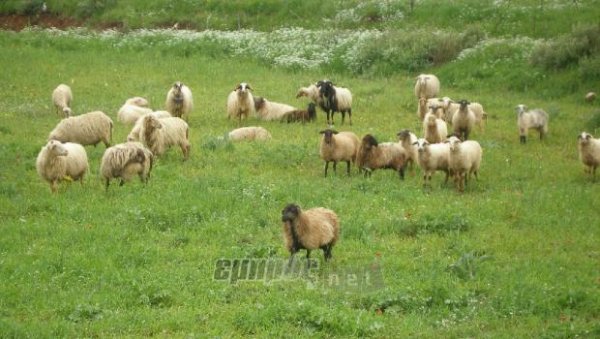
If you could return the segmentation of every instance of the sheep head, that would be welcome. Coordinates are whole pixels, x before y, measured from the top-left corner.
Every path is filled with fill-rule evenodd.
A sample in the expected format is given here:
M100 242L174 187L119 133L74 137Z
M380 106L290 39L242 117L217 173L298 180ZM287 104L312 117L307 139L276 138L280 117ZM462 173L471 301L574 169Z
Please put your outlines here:
M334 86L332 82L328 80L323 80L325 81L322 81L320 86L318 85L321 96L329 98L333 97L335 95L335 91Z
M174 83L173 87L174 91L177 95L180 94L181 94L182 86L183 88L183 83L179 81L178 81Z
M374 136L370 135L372 134L368 134L364 136L361 143L361 148L363 148L368 151L370 151L373 147L377 147L378 145L378 143Z
M515 109L519 116L523 113L527 111L527 106L523 105L524 104L520 104L516 106Z
M586 132L582 132L578 137L578 142L581 144L586 144L590 142L593 138L594 137L590 134Z
M145 119L144 124L145 127L147 131L151 131L155 129L159 129L162 128L162 125L159 120L155 117L151 115L147 115L143 118Z
M407 129L404 129L397 133L397 136L400 141L404 141L409 140L411 131Z
M244 82L242 82L233 90L236 91L237 91L239 95L244 95L248 92L253 90L252 89L250 85Z
M60 141L54 140L49 140L46 146L47 148L53 155L58 156L66 156L68 155L68 151L63 145Z
M64 107L63 110L63 112L67 118L71 116L72 112L72 110L68 107Z
M324 135L323 136L324 141L327 145L331 145L332 143L333 135L339 133L338 131L331 129L327 129L319 132L319 133Z
M292 222L297 219L301 212L301 208L297 205L295 204L288 204L282 211L282 222Z
M265 104L265 99L262 97L253 97L253 98L255 109L255 110L259 111L258 110L262 109L262 108Z
M426 139L422 138L419 139L412 144L415 146L416 146L419 153L424 153L428 145L430 145L428 141Z
M455 136L452 136L446 140L446 143L449 143L450 150L451 152L455 152L460 149L460 145L462 142L459 138Z
M459 101L458 102L460 106L460 110L465 110L468 106L471 103L467 100L463 99Z

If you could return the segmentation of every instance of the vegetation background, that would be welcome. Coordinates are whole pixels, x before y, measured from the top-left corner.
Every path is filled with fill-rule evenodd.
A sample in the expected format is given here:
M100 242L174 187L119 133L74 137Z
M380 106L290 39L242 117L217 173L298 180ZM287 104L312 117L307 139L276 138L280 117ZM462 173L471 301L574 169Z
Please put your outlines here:
M582 130L599 134L600 110L597 103L584 103L583 95L600 88L600 1L207 1L45 1L7 1L0 3L3 27L25 25L80 25L86 28L64 30L35 28L0 31L0 229L0 333L3 337L142 336L187 337L205 336L434 337L600 337L599 185L584 174L577 157L576 137ZM376 171L370 179L341 173L323 178L323 164L318 157L319 132L326 124L321 111L316 124L286 124L249 120L270 130L274 139L267 143L232 144L220 138L236 125L225 118L225 98L238 82L248 81L258 95L304 108L306 101L294 98L298 88L325 77L353 91L354 126L335 126L362 135L372 132L381 141L392 141L400 129L419 131L413 87L414 76L422 72L437 74L442 83L442 95L481 102L490 116L486 130L473 133L485 150L480 178L459 195L437 175L430 190L423 190L418 168L402 182L390 171ZM116 112L128 96L146 96L156 110L162 108L167 89L178 79L192 87L196 107L190 119L192 158L185 163L175 148L159 160L146 187L137 181L105 191L97 173L104 146L87 147L91 170L84 185L64 183L55 196L35 172L35 157L58 120L49 98L55 85L67 82L73 89L75 114L101 109L115 120L114 142L122 142L130 129L116 121ZM342 223L342 239L333 251L334 260L316 270L319 285L295 276L277 282L242 281L232 284L212 279L218 258L288 259L281 238L280 211L290 201L305 207L324 206L337 211ZM514 106L520 103L543 108L550 114L550 138L541 142L532 134L527 145L519 145ZM385 285L363 290L329 279L336 273L359 272L380 267Z

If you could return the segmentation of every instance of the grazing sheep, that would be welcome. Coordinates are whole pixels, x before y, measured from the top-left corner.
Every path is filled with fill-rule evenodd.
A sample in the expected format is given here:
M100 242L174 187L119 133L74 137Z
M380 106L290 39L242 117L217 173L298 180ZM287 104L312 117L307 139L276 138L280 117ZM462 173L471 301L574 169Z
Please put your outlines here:
M423 174L424 183L423 184L424 187L431 185L431 176L437 171L442 171L446 173L444 184L447 183L450 172L449 167L449 153L450 151L449 144L445 143L430 144L428 141L422 138L416 141L413 145L417 146L418 154L418 162Z
M582 162L585 167L585 172L590 174L593 180L595 181L595 173L596 169L600 164L600 139L595 138L591 135L583 131L578 137L578 148L580 161Z
M392 169L398 172L400 179L404 180L404 170L407 160L407 153L400 143L394 143L390 142L384 143L378 143L376 139L371 134L367 134L362 139L357 156L357 164L360 170L365 170L365 177L370 176L375 169Z
M444 120L438 118L435 114L431 113L427 113L424 119L423 124L423 130L424 138L430 143L439 143L446 140L448 134L447 130L447 126Z
M329 80L318 81L317 87L319 88L321 101L319 106L327 113L327 122L329 126L333 125L333 116L335 112L340 112L342 115L342 125L344 124L345 118L345 114L348 113L350 126L352 123L352 95L349 89L341 87L337 87Z
M95 111L88 113L63 119L57 125L50 133L48 139L51 140L57 140L61 142L71 142L78 143L82 145L96 145L100 142L104 143L107 148L111 145L113 122L106 114L100 111Z
M471 140L462 141L454 135L447 140L450 148L449 168L454 177L455 183L458 191L463 193L466 184L471 174L474 174L476 180L482 157L482 150L480 145L477 141Z
M435 75L431 74L421 74L415 78L416 81L414 89L415 96L419 99L421 98L425 98L427 99L436 97L439 93L440 89L440 84L439 80Z
M135 124L140 117L144 115L152 112L152 109L148 108L148 102L145 98L139 97L134 97L127 100L124 104L119 110L117 114L117 120L125 124Z
M57 190L57 186L60 181L69 179L74 180L79 180L83 186L83 179L89 167L88 162L87 153L82 145L75 143L62 143L56 140L49 140L46 145L41 148L36 160L36 170L40 177L50 183L51 190L54 194Z
M418 160L418 150L415 144L417 140L417 136L413 133L406 129L397 133L397 138L398 136L399 141L406 152L407 157L406 161L408 166L409 164L414 170L414 165Z
M251 93L252 89L247 83L242 82L230 93L227 100L228 119L238 119L238 125L240 124L243 118L247 119L249 115L253 114L255 111L255 105L253 97Z
M56 110L56 114L60 116L61 114L65 117L70 117L72 113L71 107L71 102L73 97L71 89L68 85L63 84L59 84L53 91L52 96L53 103Z
M336 166L338 161L345 161L347 164L347 174L350 175L350 162L355 163L359 145L359 139L353 132L340 132L330 129L328 129L318 132L323 135L320 144L320 156L325 162L325 177L327 177L328 166L329 162L333 162L333 166L334 174L336 171Z
M150 114L143 117L142 129L140 130L141 142L156 156L160 156L168 150L172 146L179 145L182 151L184 161L189 158L190 145L189 140L189 129L188 125L183 119L176 117L165 118L159 119Z
M340 227L338 218L334 211L320 207L310 209L303 211L297 204L288 204L282 211L283 233L286 248L290 253L289 263L291 266L295 254L302 249L306 249L307 266L310 266L310 254L311 250L322 249L324 253L324 258L326 262L332 258L332 249L339 237Z
M262 120L268 121L277 120L281 120L284 115L288 112L297 110L295 107L285 104L270 101L265 98L261 97L254 97L254 101L255 109L257 116Z
M595 92L588 92L585 96L585 100L590 103L594 102L597 96Z
M129 181L135 176L138 175L141 181L146 184L150 175L153 163L153 156L152 152L139 142L125 142L127 143L118 144L106 149L101 160L100 172L105 181L105 188L107 191L112 178L120 178L120 186Z
M141 139L140 131L141 131L143 123L143 119L139 118L138 118L134 125L134 126L131 131L128 135L127 137L127 141L140 141ZM167 111L153 111L155 112L145 113L151 115L159 119L165 118L172 117L170 113Z
M189 87L185 85L181 82L177 81L170 89L167 94L165 105L167 111L174 117L178 117L183 119L187 121L189 116L193 109L193 99L192 92Z
M549 120L548 115L544 110L538 108L531 110L527 110L526 106L522 104L516 105L516 110L518 114L518 123L520 138L520 144L526 144L527 134L529 129L536 129L540 134L540 141L544 138L548 131L548 124Z
M467 140L472 129L476 119L473 111L469 107L470 103L466 100L459 100L459 107L458 111L454 114L452 118L452 122L454 133L458 135L461 140Z
M251 126L253 127L244 127L233 130L227 134L230 141L244 141L263 140L267 140L271 139L271 135L265 128L261 127L257 127Z
M480 103L474 102L469 104L469 110L470 108L473 112L475 116L475 123L478 127L480 132L484 132L485 128L485 123L487 119L487 114L484 110L482 105Z
M296 110L287 112L281 117L281 122L286 122L288 123L301 121L303 123L317 120L316 119L316 105L312 102L308 104L308 105L306 110Z
M312 84L308 87L301 87L298 91L296 97L297 98L303 97L308 97L314 104L319 105L320 105L321 101L320 93L319 89L316 84Z

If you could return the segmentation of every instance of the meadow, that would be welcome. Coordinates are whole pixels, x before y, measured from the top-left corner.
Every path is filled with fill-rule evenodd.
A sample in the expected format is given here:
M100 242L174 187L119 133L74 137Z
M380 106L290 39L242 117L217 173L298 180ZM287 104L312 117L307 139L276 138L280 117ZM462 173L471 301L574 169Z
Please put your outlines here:
M403 182L392 171L377 171L367 180L354 170L349 178L339 166L337 175L323 176L324 163L318 157L319 133L325 126L325 115L319 110L317 122L303 125L260 121L252 117L247 124L265 126L274 137L266 143L229 143L220 138L236 124L226 119L225 96L241 81L249 82L258 96L304 108L306 100L294 98L298 88L326 77L354 92L353 126L340 125L340 115L335 115L336 129L373 134L381 141L393 141L401 128L419 131L413 90L415 73L384 70L386 63L352 73L342 57L306 66L278 64L272 61L284 54L250 50L244 36L233 45L216 40L169 38L169 32L143 37L147 33L81 32L60 33L33 29L17 33L0 31L0 229L0 334L4 337L243 337L247 336L386 337L600 337L599 185L584 174L577 155L576 138L582 130L599 134L598 105L583 102L583 90L598 89L598 78L583 78L576 64L561 71L547 71L527 63L537 43L521 37L529 51L516 54L514 39L483 39L451 62L422 70L439 75L444 95L483 103L489 116L485 132L473 132L484 152L480 178L460 194L437 173L431 189L423 189L419 168L409 172ZM183 163L179 150L173 149L157 161L147 187L137 181L105 191L97 171L105 146L87 147L91 170L84 185L64 183L54 195L35 171L35 158L58 119L49 99L53 88L62 81L73 88L75 114L102 109L115 120L114 143L123 141L130 129L116 121L116 113L127 97L146 96L154 108L162 108L168 88L178 79L193 89L195 109L190 118L191 158ZM325 206L338 212L343 230L330 263L322 263L322 253L312 252L319 265L309 276L289 275L280 280L231 282L214 279L219 259L288 260L281 233L281 209L291 201L303 207ZM532 133L526 145L519 144L514 105L521 103L546 109L550 116L550 135L542 142ZM350 275L371 272L377 283L355 286ZM341 43L338 56L353 55ZM236 53L236 48L252 54L248 59Z

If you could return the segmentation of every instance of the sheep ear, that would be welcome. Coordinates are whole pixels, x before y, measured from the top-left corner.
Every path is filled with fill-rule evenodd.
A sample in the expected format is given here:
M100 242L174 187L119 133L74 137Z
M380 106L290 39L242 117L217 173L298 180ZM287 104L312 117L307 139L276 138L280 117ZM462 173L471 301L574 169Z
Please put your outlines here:
M332 130L333 135L334 134L338 134L339 132L335 130Z
M323 134L327 131L324 130L322 130L318 132L320 133L318 134Z
M593 137L589 134L586 134L586 139L589 140Z

